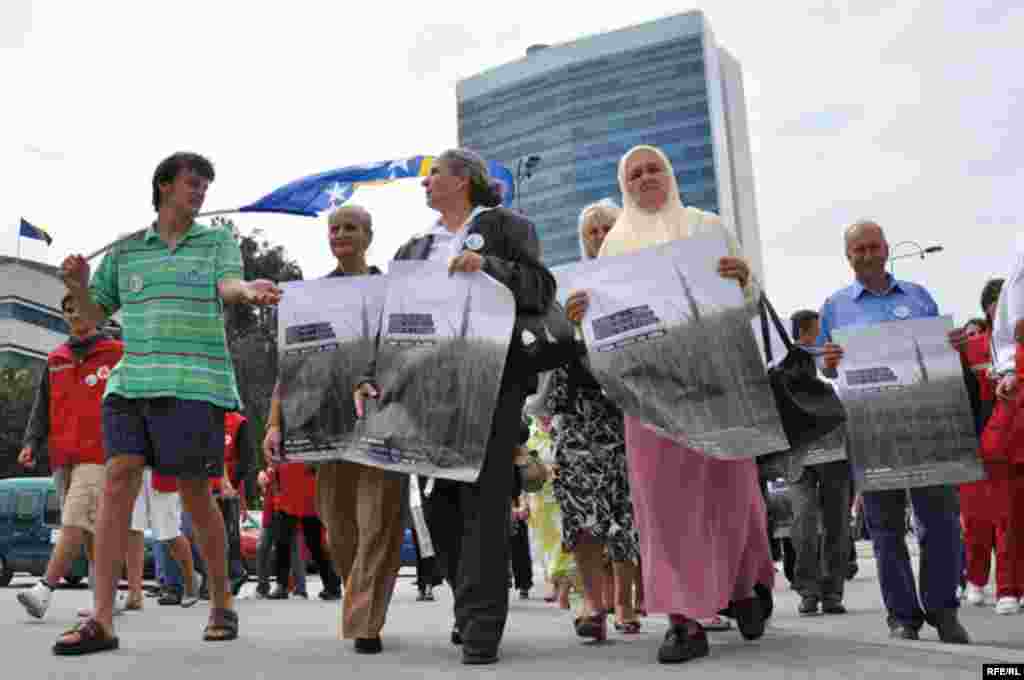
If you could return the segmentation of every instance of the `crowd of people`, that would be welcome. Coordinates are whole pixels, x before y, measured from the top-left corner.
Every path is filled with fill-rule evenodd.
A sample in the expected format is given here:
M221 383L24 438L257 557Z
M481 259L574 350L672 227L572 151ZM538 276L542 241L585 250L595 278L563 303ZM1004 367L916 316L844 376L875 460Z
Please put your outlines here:
M774 608L775 576L763 479L755 459L723 460L682 444L618 408L594 377L584 354L539 376L521 345L511 342L482 468L475 483L411 476L351 462L289 463L284 443L287 384L276 385L261 446L264 466L257 477L264 510L256 593L272 600L305 595L305 568L296 548L298 527L323 580L322 599L341 600L338 636L368 655L384 651L381 635L400 566L400 548L412 507L422 508L430 536L416 536L418 600L432 601L434 588L447 581L455 597L450 638L467 664L495 663L506 626L510 589L528 599L536 561L546 576L549 600L570 608L569 591L579 589L581 601L571 620L575 637L606 640L610 618L618 634L637 634L646 615L664 614L671 624L656 653L659 663L679 663L709 655L708 632L736 626L746 640L761 638ZM17 596L32 616L43 617L52 603L55 585L84 545L90 555L95 607L53 644L55 654L82 654L118 648L113 617L121 608L142 608L142 530L155 537L161 604L191 606L204 596L211 602L203 639L222 642L239 636L239 619L233 596L247 576L238 549L253 448L224 334L223 304L277 305L283 293L271 280L243 281L240 251L230 233L194 222L214 173L211 162L196 154L175 154L158 165L152 184L156 219L148 231L114 245L93 275L85 258L71 255L61 267L68 292L61 304L72 338L50 355L20 458L28 466L45 443L63 501L61 534L43 580ZM792 587L800 594L799 615L845 615L844 584L851 566L851 509L859 509L873 545L890 636L914 641L927 623L946 644L970 642L958 616L961 593L970 604L982 604L994 549L998 614L1019 612L1024 585L1021 531L1024 461L1005 446L985 459L987 480L961 485L856 493L856 470L848 459L790 468L794 513ZM393 259L446 262L449 272L484 272L511 291L518 315L545 313L556 296L555 279L543 264L535 225L504 206L481 157L462 148L440 154L422 185L438 220L401 247ZM579 215L580 255L587 260L619 255L704 234L718 234L729 253L712 264L755 307L762 290L731 231L718 216L684 205L671 162L657 147L637 146L617 166L623 207L608 199L585 207ZM880 224L860 220L841 234L854 282L791 318L796 345L818 348L823 375L835 375L845 354L832 335L841 329L940 314L929 290L887 273L888 243ZM990 281L980 296L984 315L949 335L961 356L980 439L1012 431L1024 332L1023 258L1007 279ZM328 217L328 246L338 265L327 277L381 275L366 259L375 230L368 210L347 204ZM370 364L344 405L361 418L382 389ZM577 326L586 319L593 290L569 290L564 313ZM918 587L906 543L908 501L921 550ZM123 342L96 330L119 309L123 314ZM128 565L128 596L114 601L122 565Z

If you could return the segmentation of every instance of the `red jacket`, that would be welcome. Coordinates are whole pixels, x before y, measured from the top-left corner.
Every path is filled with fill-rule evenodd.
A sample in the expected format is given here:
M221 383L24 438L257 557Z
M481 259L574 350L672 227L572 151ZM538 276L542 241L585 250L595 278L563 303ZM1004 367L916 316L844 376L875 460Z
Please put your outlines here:
M992 365L992 360L990 343L991 337L990 332L984 332L969 337L964 354L968 366L977 377L979 385L979 396L982 401L990 402L995 399L995 389L990 377Z
M225 433L224 468L224 473L236 486L241 480L237 479L236 470L239 459L237 437L240 426L248 420L236 411L225 413L224 427ZM222 477L210 479L211 489L218 493L222 486Z
M101 337L90 349L81 363L76 360L70 346L65 342L47 357L48 378L50 387L48 448L52 467L85 463L105 464L102 430L102 401L108 377L123 355L124 346L121 341Z
M281 492L276 505L277 510L296 517L303 517L316 516L315 489L315 472L304 463L283 463L277 467L278 478L281 486Z

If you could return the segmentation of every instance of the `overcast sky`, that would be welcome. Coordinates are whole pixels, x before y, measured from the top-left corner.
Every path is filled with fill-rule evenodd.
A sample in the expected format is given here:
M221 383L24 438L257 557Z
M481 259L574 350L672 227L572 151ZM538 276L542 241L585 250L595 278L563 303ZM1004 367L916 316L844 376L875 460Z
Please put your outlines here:
M1024 96L1024 10L1016 2L870 2L755 3L710 0L697 6L657 0L622 3L330 3L296 0L286 3L53 1L5 0L0 1L0 86L4 95L0 128L0 253L14 254L19 215L45 227L54 237L53 247L23 240L22 255L56 264L69 252L89 252L152 220L149 185L156 162L175 150L197 150L214 160L218 176L208 195L206 209L238 207L306 174L357 163L439 152L456 143L455 81L522 56L528 44L562 42L699 7L706 13L718 41L739 59L744 71L758 208L769 291L780 311L819 306L826 296L852 278L843 254L842 229L857 218L874 218L886 228L891 243L910 240L945 246L941 254L897 261L896 274L928 285L943 309L961 320L979 313L978 296L986 277L1008 273L1021 220ZM353 199L374 211L378 239L370 258L382 265L402 241L432 220L417 186L406 184L360 190ZM244 230L262 227L273 242L283 243L310 277L330 270L323 219L249 215L235 219Z

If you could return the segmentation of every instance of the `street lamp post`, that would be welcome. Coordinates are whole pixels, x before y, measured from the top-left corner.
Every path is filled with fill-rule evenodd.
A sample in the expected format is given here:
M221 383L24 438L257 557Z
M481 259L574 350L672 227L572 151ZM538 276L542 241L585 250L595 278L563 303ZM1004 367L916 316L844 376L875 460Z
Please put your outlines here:
M937 253L944 250L943 245L935 245L924 247L919 243L911 240L895 243L890 247L890 251L894 250L903 245L912 245L917 249L915 252L894 256L888 258L890 269L890 273L894 275L895 273L893 261L899 259L904 259L910 257L919 257L923 260L927 255Z
M514 192L515 192L515 208L517 212L521 212L520 207L520 189L524 181L531 178L534 170L541 161L541 157L537 155L531 155L527 157L522 157L517 161L516 168Z

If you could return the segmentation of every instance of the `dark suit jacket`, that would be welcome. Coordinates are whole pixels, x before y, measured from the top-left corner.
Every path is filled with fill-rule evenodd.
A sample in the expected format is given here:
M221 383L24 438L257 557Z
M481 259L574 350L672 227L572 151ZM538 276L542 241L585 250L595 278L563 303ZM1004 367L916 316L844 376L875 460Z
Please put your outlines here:
M539 314L547 311L556 295L556 283L554 277L540 261L541 249L534 225L524 217L507 209L499 207L479 214L466 234L480 234L485 244L476 252L484 257L483 271L510 289L515 300L517 314ZM429 255L433 240L432 234L412 238L397 251L394 260L425 260ZM517 361L516 342L513 338L513 349L510 353L508 371ZM530 388L535 389L536 375L524 379ZM361 382L373 382L373 366Z
M555 296L556 288L555 279L540 261L541 249L534 225L522 216L504 208L499 207L479 214L469 229L466 235L479 234L484 238L484 246L477 252L484 257L483 271L509 288L515 298L517 313L539 314L547 311ZM393 259L398 260L422 260L428 257L433 240L431 234L412 239L400 248Z

